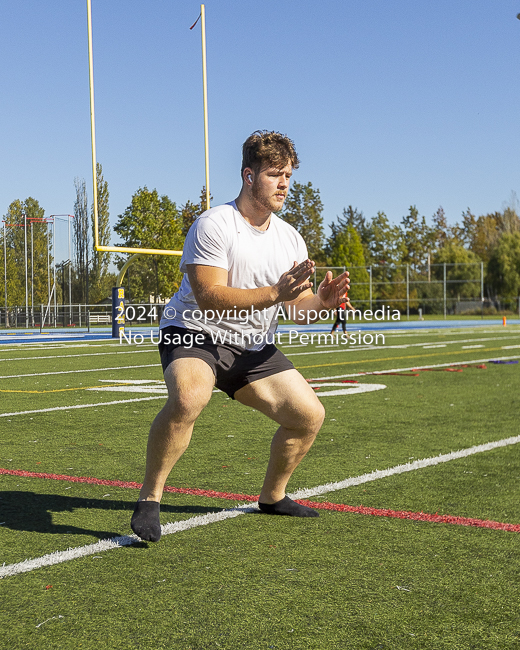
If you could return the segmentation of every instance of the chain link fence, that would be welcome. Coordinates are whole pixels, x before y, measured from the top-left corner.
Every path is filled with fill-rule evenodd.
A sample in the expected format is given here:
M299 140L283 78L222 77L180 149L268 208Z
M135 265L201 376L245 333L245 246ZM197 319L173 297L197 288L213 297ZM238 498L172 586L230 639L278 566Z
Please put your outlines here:
M513 300L507 300L497 297L492 299L484 295L484 271L482 263L467 264L446 263L442 264L408 265L389 265L341 267L317 267L314 279L315 292L329 270L336 276L348 269L350 274L351 286L349 297L353 306L362 311L381 309L383 306L398 310L404 316L417 315L421 318L425 315L438 315L444 318L454 315L489 315L501 313L520 314L520 297Z
M466 315L520 314L520 297L513 300L484 297L484 264L445 264L408 265L348 266L351 282L349 297L355 309L375 311L384 307L398 310L402 316L438 316L443 317ZM24 306L0 307L0 328L77 328L86 329L112 326L111 304L64 304L58 305L41 305L27 310ZM158 326L164 305L155 303L141 303L126 306L126 320L128 324ZM347 267L316 267L314 278L314 288L315 292L329 270L336 276L345 271Z
M45 305L27 309L23 306L0 307L0 328L4 329L9 328L44 329L67 328L89 329L99 327L110 327L112 323L112 304L96 304L92 305L80 304L72 304L70 305L56 305L49 308ZM133 325L143 325L158 326L164 305L149 303L128 305L126 311L126 321Z

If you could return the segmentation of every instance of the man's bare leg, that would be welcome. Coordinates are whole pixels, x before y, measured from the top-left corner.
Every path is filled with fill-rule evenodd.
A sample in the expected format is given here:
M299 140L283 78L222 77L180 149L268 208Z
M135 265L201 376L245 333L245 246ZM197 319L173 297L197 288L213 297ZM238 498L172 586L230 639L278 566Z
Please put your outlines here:
M314 392L297 370L289 370L252 382L235 393L235 399L260 411L281 425L272 440L269 463L259 500L261 510L274 514L286 514L296 516L317 516L317 512L295 503L285 495L286 486L292 474L312 445L324 420L324 408Z
M210 400L214 383L214 376L210 366L200 359L194 358L182 358L172 362L165 371L164 375L168 391L168 400L153 422L150 431L148 441L145 478L131 523L132 529L138 536L147 541L158 541L160 537L159 506L166 480L173 467L189 445L195 421L202 410Z

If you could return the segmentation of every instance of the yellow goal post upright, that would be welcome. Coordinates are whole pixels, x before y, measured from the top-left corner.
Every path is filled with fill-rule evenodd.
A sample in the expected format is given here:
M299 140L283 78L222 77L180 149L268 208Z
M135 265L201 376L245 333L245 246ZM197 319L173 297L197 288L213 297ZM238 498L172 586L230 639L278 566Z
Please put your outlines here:
M140 255L182 255L182 251L112 246L103 246L99 244L98 206L97 185L96 145L95 126L93 63L92 28L92 21L91 0L87 0L88 53L89 71L91 138L93 197L94 234L94 250L101 252L112 252L133 254L131 259ZM208 124L207 113L207 80L206 57L205 18L205 7L202 3L201 8L202 56L203 83L204 125L206 195L206 208L210 209ZM112 337L119 338L125 329L125 302L124 287L119 286L112 288ZM117 284L120 285L122 281L122 273Z

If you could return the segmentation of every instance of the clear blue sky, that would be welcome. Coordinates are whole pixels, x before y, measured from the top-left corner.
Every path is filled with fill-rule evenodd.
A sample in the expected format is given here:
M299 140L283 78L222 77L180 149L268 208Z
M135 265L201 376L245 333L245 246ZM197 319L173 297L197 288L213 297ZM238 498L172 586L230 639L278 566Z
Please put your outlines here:
M502 209L513 191L520 193L520 22L520 0L319 0L206 0L211 186L215 205L233 199L239 191L240 145L256 128L285 131L296 143L302 165L293 178L300 182L311 181L320 191L328 224L350 203L370 217L381 209L397 224L413 203L429 219L441 204L452 224L468 206L476 215ZM192 31L188 30L200 13L200 2L155 0L92 0L98 161L109 184L112 225L129 204L133 193L145 184L179 204L197 200L204 181L204 161L200 24ZM73 213L75 177L85 178L91 200L90 141L86 0L3 0L0 6L1 155L0 160L0 214L4 215L11 201L34 196L48 213Z

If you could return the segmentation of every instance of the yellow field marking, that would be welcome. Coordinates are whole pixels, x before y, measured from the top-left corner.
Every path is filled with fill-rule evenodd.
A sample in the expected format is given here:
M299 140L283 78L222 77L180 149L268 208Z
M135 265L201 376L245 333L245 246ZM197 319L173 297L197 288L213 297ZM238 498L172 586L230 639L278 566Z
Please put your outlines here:
M368 362L389 361L406 359L432 357L460 354L474 354L474 350L461 350L459 351L449 351L434 353L401 356L397 357L377 358L353 361L345 361L333 363L329 363L303 366L295 366L296 369L300 369L322 367L367 363ZM495 348L483 348L479 349L479 353L487 351L493 351L502 350L502 346Z
M94 386L80 387L59 389L43 390L18 390L0 389L0 393L16 393L35 394L52 393L70 391L82 390L86 390L107 387L113 387L120 386L125 384L118 383L113 385L106 386L106 384L101 386ZM128 384L132 384L129 381Z

